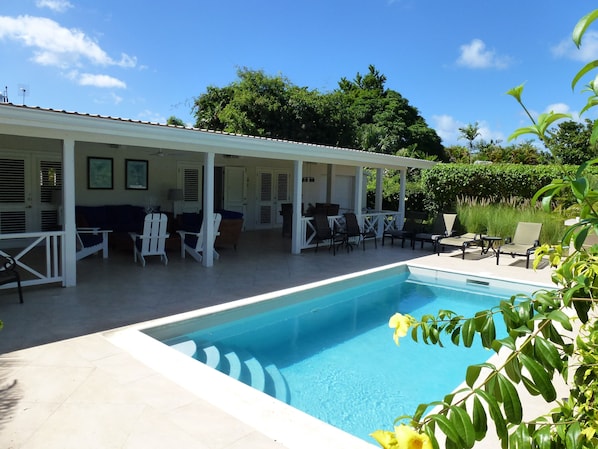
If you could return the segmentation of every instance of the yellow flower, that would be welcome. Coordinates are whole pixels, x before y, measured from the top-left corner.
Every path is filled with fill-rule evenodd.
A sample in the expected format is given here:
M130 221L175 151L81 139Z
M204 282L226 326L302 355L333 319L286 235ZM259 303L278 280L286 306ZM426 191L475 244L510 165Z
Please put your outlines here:
M397 449L397 442L395 434L393 432L384 430L377 430L369 435L372 437L385 449Z
M403 315L399 313L395 313L389 320L389 327L395 329L393 336L393 338L396 344L399 345L398 341L400 337L404 337L407 333L412 324L415 320L409 315Z
M395 432L397 443L396 449L432 449L432 444L430 438L425 434L420 434L414 429L406 425L400 425L395 427Z

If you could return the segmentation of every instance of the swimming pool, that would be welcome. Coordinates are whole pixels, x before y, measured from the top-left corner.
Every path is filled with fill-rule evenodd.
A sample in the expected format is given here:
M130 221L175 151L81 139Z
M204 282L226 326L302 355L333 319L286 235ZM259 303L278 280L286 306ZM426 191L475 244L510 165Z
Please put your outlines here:
M308 345L316 348L317 358L329 351L320 345L320 326L337 328L344 336L334 333L337 347L356 340L350 336L356 333L366 336L366 343L357 343L362 346L353 357L340 357L352 359L343 374L312 365L313 359L305 355L306 347L296 347L299 363L265 361L263 350L266 346L269 360L272 350L269 342L283 338L260 337L247 348L239 348L237 355L265 369L273 364L279 371L273 375L288 385L288 390L281 399L295 405L293 401L299 399L302 387L295 390L293 377L306 381L312 397L324 398L324 392L314 390L320 387L333 395L335 399L317 401L325 408L315 412L306 408L309 413L367 439L367 433L381 427L388 428L397 414L413 412L414 407L408 404L403 411L398 404L405 402L401 392L389 403L376 399L369 403L373 394L362 387L383 385L384 377L393 378L395 370L410 373L415 377L415 386L408 389L418 389L416 403L437 398L456 386L463 377L464 362L451 354L447 362L437 363L439 355L435 354L421 367L392 369L377 367L359 374L357 397L340 406L339 399L333 387L343 384L346 378L355 377L356 367L371 367L376 363L366 362L365 356L373 352L372 345L383 345L377 358L385 357L400 361L406 357L412 360L412 356L401 356L401 351L409 349L410 343L406 338L397 349L391 339L391 331L386 324L390 315L399 310L419 316L423 310L407 310L403 307L421 306L421 300L401 305L392 301L386 303L380 299L385 294L366 294L364 298L351 300L350 305L341 313L323 304L342 302L337 293L341 287L351 292L358 291L364 283L375 282L381 290L389 286L396 291L398 281L409 278L411 287L419 293L440 288L458 294L448 299L451 308L463 313L462 305L456 305L464 285L476 293L476 303L483 293L502 291L501 297L517 292L529 292L539 287L427 269L399 264L389 268L374 270L245 300L193 314L172 319L143 330L143 334L177 345L182 352L198 352L197 342L203 342L206 334L217 335L220 340L218 351L211 350L211 364L216 356L226 365L236 366L228 347L238 348L235 338L239 338L238 327L273 329L263 319L263 312L275 315L281 324L275 325L287 331L294 338L300 335L316 336ZM258 426L281 417L277 411L283 405L269 398L258 397L231 379L224 380L221 375L192 360L194 365L184 362L186 373L180 370L171 374L185 377L182 381L237 413L239 396L243 396L244 416ZM364 421L362 429L352 430L328 416L330 409L341 409L357 422ZM428 383L422 379L424 375L446 378L447 384L427 398L421 388ZM375 409L391 413L379 423L367 421L358 414L365 409ZM290 312L302 309L306 303L310 305L302 322L289 318ZM377 319L364 312L364 303L376 303ZM203 382L223 385L229 392L207 386ZM457 360L460 369L452 369L445 364ZM472 310L484 308L490 305L477 303ZM426 352L426 347L419 345L416 354ZM313 422L303 416L302 423ZM244 326L237 323L238 318L244 320ZM283 407L284 415L293 414ZM389 392L382 388L382 398ZM472 303L471 299L466 299L463 304ZM437 311L437 305L433 305L432 313ZM260 383L269 382L261 376ZM252 356L247 358L243 350ZM332 326L333 321L341 324Z

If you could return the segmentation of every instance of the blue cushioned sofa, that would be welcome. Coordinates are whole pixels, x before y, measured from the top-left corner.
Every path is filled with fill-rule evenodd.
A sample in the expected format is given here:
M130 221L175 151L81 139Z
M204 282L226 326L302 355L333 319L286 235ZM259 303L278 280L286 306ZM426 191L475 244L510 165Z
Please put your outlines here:
M77 227L96 227L101 229L112 230L109 240L112 247L131 247L132 241L128 234L130 232L142 233L143 225L146 212L144 207L131 205L117 205L85 206L79 205L75 207L76 217L76 223Z

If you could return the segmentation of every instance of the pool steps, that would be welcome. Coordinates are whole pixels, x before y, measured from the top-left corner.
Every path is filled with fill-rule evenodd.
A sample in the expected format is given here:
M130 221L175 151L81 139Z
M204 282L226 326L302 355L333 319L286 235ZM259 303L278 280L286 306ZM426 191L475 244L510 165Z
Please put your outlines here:
M198 344L191 339L171 345L171 347L233 378L286 403L290 403L290 393L286 381L276 365L262 362L246 350L226 347L220 344Z

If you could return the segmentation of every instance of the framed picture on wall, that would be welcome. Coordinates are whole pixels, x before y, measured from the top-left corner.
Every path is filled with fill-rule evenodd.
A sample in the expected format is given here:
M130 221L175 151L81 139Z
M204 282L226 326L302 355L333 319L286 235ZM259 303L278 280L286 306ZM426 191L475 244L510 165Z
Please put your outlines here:
M148 160L141 160L125 159L125 174L126 178L125 185L126 189L137 190L148 190Z
M88 189L113 189L113 158L93 157L88 157L87 161L88 181Z

